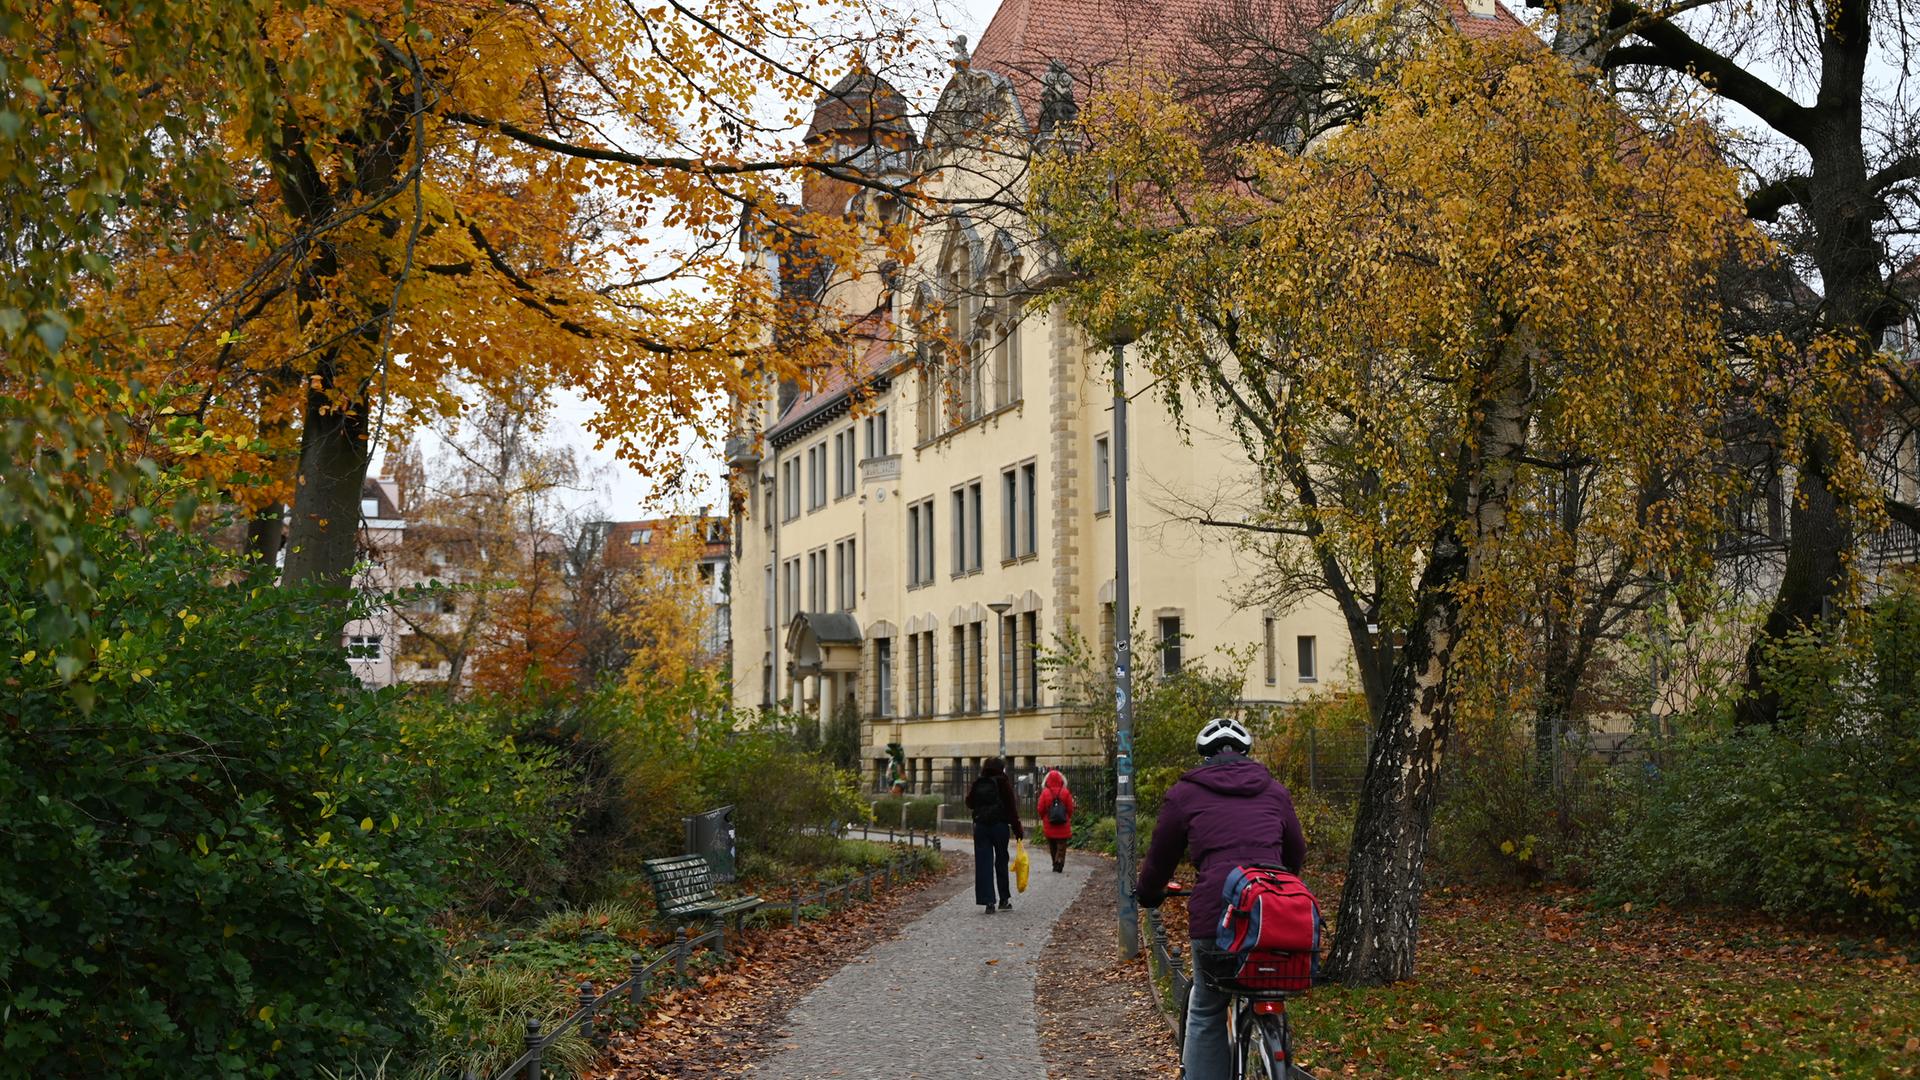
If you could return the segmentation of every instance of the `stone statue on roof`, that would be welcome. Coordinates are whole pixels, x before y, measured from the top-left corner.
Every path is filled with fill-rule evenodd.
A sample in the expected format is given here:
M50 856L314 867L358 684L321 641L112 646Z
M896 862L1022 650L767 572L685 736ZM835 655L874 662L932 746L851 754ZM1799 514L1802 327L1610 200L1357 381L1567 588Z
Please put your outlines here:
M1041 78L1040 110L1038 129L1041 135L1047 134L1057 127L1072 124L1078 116L1078 106L1073 97L1073 77L1063 62L1056 58L1051 61L1047 71Z
M957 70L965 70L969 67L971 56L968 48L966 35L957 35L948 42L953 51L953 55L950 59L950 64Z

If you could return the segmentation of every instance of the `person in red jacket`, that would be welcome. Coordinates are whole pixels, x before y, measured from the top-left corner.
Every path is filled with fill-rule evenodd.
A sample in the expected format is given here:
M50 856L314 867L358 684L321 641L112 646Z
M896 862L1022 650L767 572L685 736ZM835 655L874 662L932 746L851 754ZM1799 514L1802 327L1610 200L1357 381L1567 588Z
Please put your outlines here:
M1037 804L1038 817L1051 854L1053 872L1063 872L1065 857L1072 834L1072 818L1075 811L1074 799L1062 773L1051 769L1046 775Z

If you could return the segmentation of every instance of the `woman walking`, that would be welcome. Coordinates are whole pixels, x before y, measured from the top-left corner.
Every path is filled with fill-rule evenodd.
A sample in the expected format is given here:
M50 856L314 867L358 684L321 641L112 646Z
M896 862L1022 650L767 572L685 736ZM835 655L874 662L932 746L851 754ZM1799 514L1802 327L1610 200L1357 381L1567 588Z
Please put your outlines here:
M1037 814L1050 851L1053 872L1060 873L1064 871L1064 861L1072 833L1071 821L1075 810L1075 803L1062 773L1056 769L1047 773L1037 805Z
M1001 757L988 758L966 795L965 803L974 816L973 839L976 865L975 884L976 901L989 914L997 910L1010 910L1009 837L1025 838L1013 788Z

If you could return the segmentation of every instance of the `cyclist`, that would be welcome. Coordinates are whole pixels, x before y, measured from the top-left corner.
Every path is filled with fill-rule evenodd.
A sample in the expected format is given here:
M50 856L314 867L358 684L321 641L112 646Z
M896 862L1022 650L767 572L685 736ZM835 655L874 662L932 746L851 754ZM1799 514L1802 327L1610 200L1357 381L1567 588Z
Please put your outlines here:
M1228 1043L1227 1014L1231 999L1200 975L1218 953L1213 939L1224 908L1223 888L1230 872L1239 865L1278 864L1297 874L1305 861L1305 838L1288 790L1263 766L1248 757L1253 742L1245 726L1230 718L1213 718L1196 737L1196 749L1205 761L1184 775L1167 791L1135 888L1141 904L1158 907L1184 851L1197 871L1189 902L1190 933L1196 974L1189 999L1183 1059L1185 1080L1211 1080L1231 1076L1231 1048Z

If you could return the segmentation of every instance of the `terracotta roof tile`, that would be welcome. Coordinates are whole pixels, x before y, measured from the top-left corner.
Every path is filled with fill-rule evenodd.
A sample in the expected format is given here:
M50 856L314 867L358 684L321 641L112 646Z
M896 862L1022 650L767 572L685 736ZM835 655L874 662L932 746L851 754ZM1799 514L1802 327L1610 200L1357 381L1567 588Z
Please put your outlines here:
M1201 47L1194 37L1200 27L1223 10L1222 0L1004 0L990 21L971 57L973 66L1003 74L1013 83L1030 125L1037 121L1041 77L1056 58L1075 76L1075 97L1081 102L1115 70L1158 68L1177 75L1188 57ZM1303 42L1310 31L1326 19L1331 0L1253 0L1254 9ZM1526 29L1523 23L1496 0L1493 16L1470 15L1464 0L1444 0L1463 34L1478 39Z
M892 366L895 358L895 346L890 321L878 316L870 316L855 325L851 331L856 340L866 342L856 363L845 365L836 365L823 372L817 384L794 399L776 422L766 430L766 438L775 438L837 402L852 386L864 384Z

